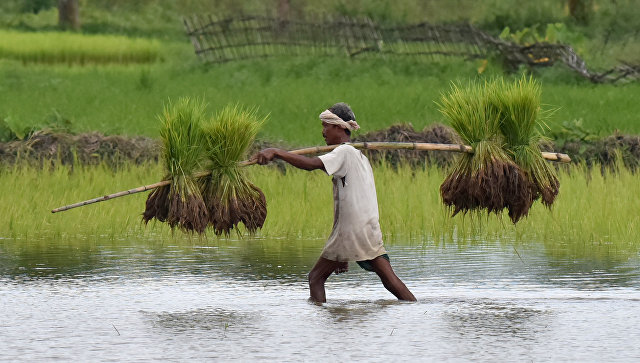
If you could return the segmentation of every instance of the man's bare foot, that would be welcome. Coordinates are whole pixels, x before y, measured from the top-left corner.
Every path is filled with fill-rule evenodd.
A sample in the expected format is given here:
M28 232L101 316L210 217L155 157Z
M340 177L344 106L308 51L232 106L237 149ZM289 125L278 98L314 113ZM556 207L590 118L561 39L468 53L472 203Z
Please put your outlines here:
M348 262L340 262L338 266L335 270L334 272L337 274L343 273L348 271Z

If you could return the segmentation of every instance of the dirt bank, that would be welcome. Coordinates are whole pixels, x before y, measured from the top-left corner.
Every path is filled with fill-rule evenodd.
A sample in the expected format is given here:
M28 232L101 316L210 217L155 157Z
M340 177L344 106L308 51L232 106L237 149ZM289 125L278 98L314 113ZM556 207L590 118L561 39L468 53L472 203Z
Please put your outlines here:
M96 165L102 163L114 168L126 163L138 164L159 161L161 146L159 140L140 136L132 137L116 135L104 135L97 132L78 134L58 133L47 131L39 131L32 134L27 140L6 142L0 142L0 165L13 165L17 163L40 166L60 164L67 165ZM640 136L632 135L615 134L602 138L589 140L565 139L560 142L552 141L542 147L543 151L554 151L568 154L575 162L582 162L590 167L598 164L603 170L613 170L617 167L626 167L633 171L637 170L640 165ZM352 141L390 141L401 142L460 143L459 137L450 127L439 124L433 124L421 130L415 130L411 124L395 124L388 128L354 136ZM438 151L427 151L403 150L383 151L369 150L365 152L373 162L386 162L393 166L406 162L415 167L420 167L433 164L442 167L450 166L457 153ZM266 147L290 148L286 144L258 139L252 148L251 153Z
M0 143L0 164L11 165L17 162L33 165L57 164L72 165L78 164L83 165L95 165L103 162L110 166L116 166L129 162L139 164L147 162L158 162L160 147L158 140L146 137L131 137L115 135L106 136L98 132L78 134L58 133L43 131L34 132L27 140Z

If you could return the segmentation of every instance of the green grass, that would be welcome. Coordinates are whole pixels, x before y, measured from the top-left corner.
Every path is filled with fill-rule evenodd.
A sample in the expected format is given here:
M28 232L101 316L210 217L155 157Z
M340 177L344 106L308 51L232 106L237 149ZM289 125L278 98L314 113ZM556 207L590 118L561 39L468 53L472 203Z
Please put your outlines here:
M380 222L386 241L418 241L442 243L492 242L537 243L572 247L575 251L595 248L637 252L640 247L637 238L640 233L640 203L631 203L640 193L640 177L623 169L615 176L604 177L599 173L576 167L569 172L559 172L561 188L553 209L549 210L537 202L532 208L528 217L520 221L517 226L512 225L506 215L501 218L494 216L475 218L459 216L451 218L449 210L441 204L438 189L445 173L434 167L419 172L404 166L395 172L391 167L378 166L374 168L380 210ZM78 168L73 171L59 167L48 173L24 167L0 172L0 237L21 240L64 240L77 238L92 240L108 238L119 240L133 237L152 240L199 238L177 231L173 235L166 224L152 222L146 227L140 222L147 193L141 193L52 215L49 210L62 205L154 182L165 173L159 164L143 166L132 166L115 173L104 167ZM268 206L268 216L264 227L258 236L270 238L327 238L332 224L332 199L330 178L321 172L311 172L289 169L285 175L272 168L252 166L247 168L249 179L264 191ZM210 230L205 239L212 240L216 238Z
M121 64L154 62L159 59L160 47L160 42L152 39L133 38L115 35L85 35L67 32L42 32L34 33L0 30L0 59L14 59L23 63L68 64L99 64L116 63Z
M448 89L450 80L466 81L478 77L476 64L452 59L448 62L427 63L399 57L391 60L368 58L353 61L343 58L279 58L231 63L208 67L201 66L186 43L172 48L173 57L184 59L185 65L175 60L161 64L89 67L71 67L34 65L26 66L10 61L0 61L0 116L15 128L42 125L55 114L71 121L73 131L100 131L111 134L121 134L157 136L159 127L156 117L167 98L176 99L183 96L204 97L211 111L220 110L225 104L238 103L250 107L257 107L261 115L271 114L258 137L274 140L283 140L294 146L322 143L318 114L335 102L345 101L353 107L363 132L379 129L396 122L412 122L417 129L443 120L434 101L439 99L440 93ZM619 130L626 133L640 134L640 124L637 117L640 112L640 84L614 85L593 85L585 81L576 80L569 82L542 75L542 103L559 108L550 123L552 130L562 122L582 119L584 127L604 135ZM500 72L494 68L486 71L482 76L490 76ZM39 100L34 108L33 99Z

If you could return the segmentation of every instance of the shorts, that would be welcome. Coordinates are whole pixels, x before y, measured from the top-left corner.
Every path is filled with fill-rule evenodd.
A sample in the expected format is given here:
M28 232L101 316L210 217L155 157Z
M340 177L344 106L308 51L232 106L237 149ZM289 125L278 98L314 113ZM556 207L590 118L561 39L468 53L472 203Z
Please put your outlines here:
M371 262L371 260L365 260L361 261L356 261L357 264L363 269L367 271L374 272ZM385 253L377 257L382 257L388 261L390 261L389 255Z

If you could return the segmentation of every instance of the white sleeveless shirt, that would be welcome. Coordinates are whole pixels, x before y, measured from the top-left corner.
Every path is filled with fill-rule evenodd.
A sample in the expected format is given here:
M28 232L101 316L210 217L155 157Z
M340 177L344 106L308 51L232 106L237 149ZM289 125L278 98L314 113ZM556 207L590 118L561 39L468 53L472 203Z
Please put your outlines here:
M373 259L385 253L379 222L379 217L376 190L371 166L367 158L360 151L349 145L340 145L331 152L319 157L323 163L327 173L333 177L334 217L333 229L320 256L335 261L359 261Z

